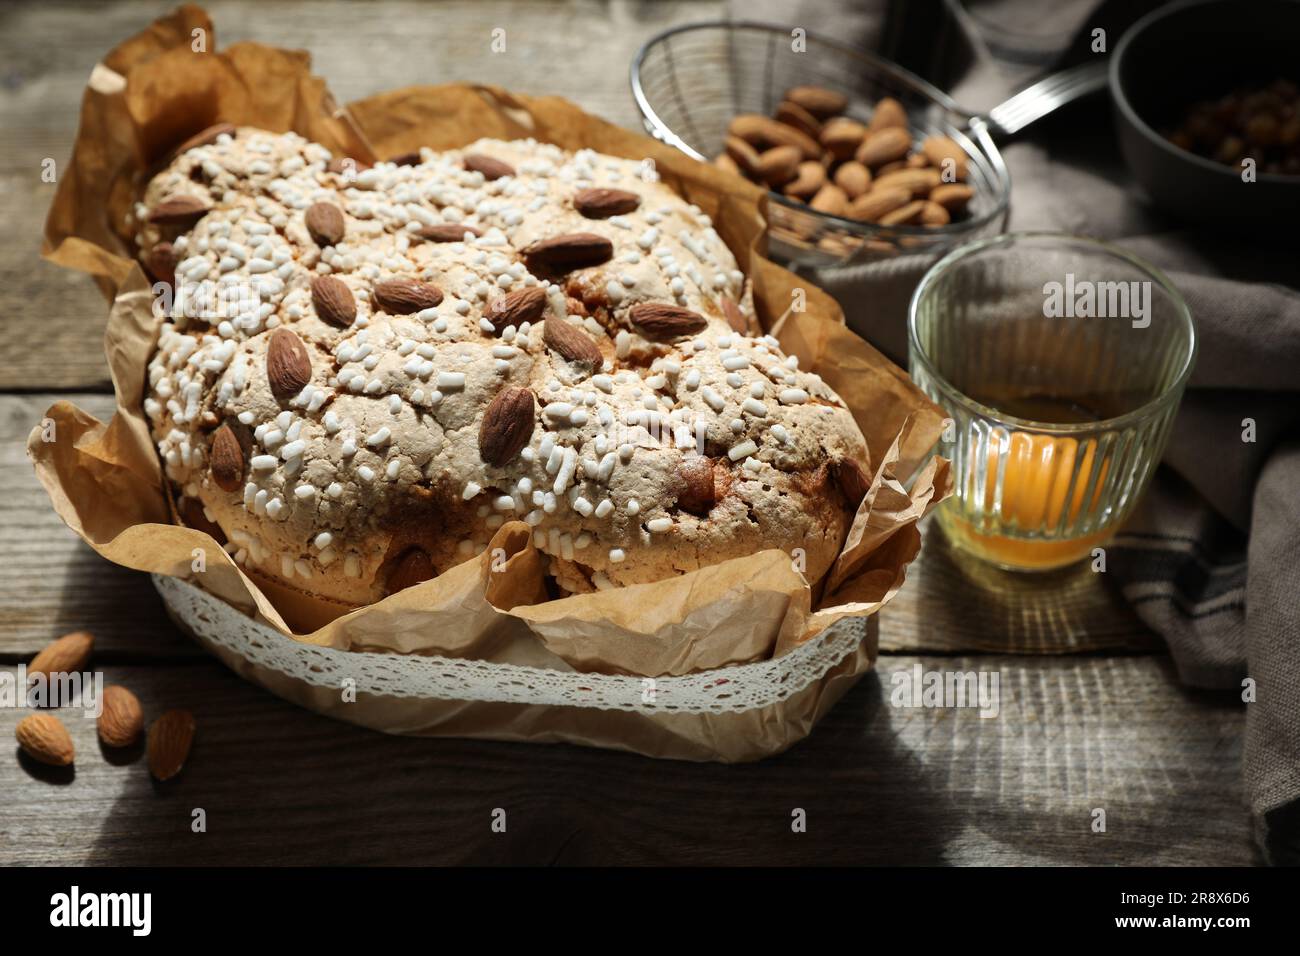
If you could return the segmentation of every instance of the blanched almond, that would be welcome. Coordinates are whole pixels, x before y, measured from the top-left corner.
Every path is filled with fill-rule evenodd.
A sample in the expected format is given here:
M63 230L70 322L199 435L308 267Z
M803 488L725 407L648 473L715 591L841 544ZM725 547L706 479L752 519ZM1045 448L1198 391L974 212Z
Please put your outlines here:
M771 186L779 186L795 177L801 158L801 152L794 146L777 146L759 155L757 171L758 177Z
M909 168L886 173L876 178L875 185L884 188L905 188L916 198L927 197L931 190L940 185L940 173L933 168L917 169Z
M856 160L866 166L875 168L891 162L904 159L910 150L912 142L910 135L905 127L892 126L870 132L854 155Z
M891 226L907 224L913 224L919 217L926 205L926 200L915 200L880 217L877 221L881 226Z
M741 174L753 178L757 178L759 167L759 153L750 143L740 137L728 136L724 142L725 156L731 160Z
M850 161L841 164L836 170L834 177L835 183L842 189L850 200L855 199L867 191L872 182L872 176L870 170L862 164L855 161Z
M827 122L823 129L819 141L831 154L836 160L845 160L852 156L863 141L867 134L867 128L855 120L843 117L837 117Z
M809 205L815 210L833 215L840 216L844 215L847 208L848 200L844 191L838 186L832 183L827 183L816 193Z
M910 200L911 194L907 189L883 187L875 185L870 190L853 201L849 206L847 215L852 218L868 222L876 222L883 216L906 205Z
M803 161L797 168L796 178L786 185L783 190L786 195L802 199L807 199L814 195L826 182L826 170L818 161Z
M932 189L929 195L930 200L945 208L951 214L963 211L974 194L974 190L968 185L957 183L942 183Z
M869 126L873 132L886 128L895 127L907 127L907 114L901 103L894 98L886 97L878 101L874 109Z
M782 101L775 110L774 116L778 121L797 129L815 140L819 138L822 130L822 125L820 121L803 107L790 101Z
M802 107L810 113L822 119L841 113L847 108L848 102L847 97L839 92L815 85L800 85L786 91L784 99Z
M929 136L922 143L921 148L927 159L939 172L943 182L965 181L968 170L968 158L964 150L952 139L942 136Z
M946 225L950 222L950 215L944 207L930 200L925 200L919 219L922 225L933 227L938 227Z

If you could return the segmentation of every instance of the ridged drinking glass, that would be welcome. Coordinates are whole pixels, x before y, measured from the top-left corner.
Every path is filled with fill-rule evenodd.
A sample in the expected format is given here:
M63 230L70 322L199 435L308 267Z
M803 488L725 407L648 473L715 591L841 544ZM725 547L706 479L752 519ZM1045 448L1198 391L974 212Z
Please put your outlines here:
M912 379L950 415L938 451L953 461L955 494L939 511L938 520L954 544L1002 567L1020 570L1053 568L1075 563L1106 543L1133 508L1161 458L1197 349L1195 326L1185 301L1162 273L1136 256L1114 246L1085 238L1049 233L1014 233L975 241L953 251L929 270L914 293L909 310L909 362Z

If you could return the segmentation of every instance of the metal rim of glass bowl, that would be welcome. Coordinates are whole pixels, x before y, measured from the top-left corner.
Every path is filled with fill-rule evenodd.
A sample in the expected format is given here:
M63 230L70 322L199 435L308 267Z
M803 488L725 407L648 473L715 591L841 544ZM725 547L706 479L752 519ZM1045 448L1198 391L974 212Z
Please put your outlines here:
M902 237L928 238L939 244L948 239L958 240L967 235L975 235L1008 212L1011 176L991 135L987 120L964 109L936 87L906 69L873 54L857 51L808 31L805 38L882 73L947 114L947 118L958 117L965 121L965 129L948 122L939 129L959 144L972 162L983 167L984 177L997 188L991 208L980 215L939 227L901 225L885 226L814 210L807 204L770 189L766 190L769 198L794 213L831 224L861 239L890 242ZM642 69L649 54L672 37L689 32L721 30L731 33L742 29L789 38L789 28L762 22L713 20L682 25L660 32L640 46L629 69L632 92L648 134L699 161L709 163L710 159L687 143L663 121L648 100L642 81Z

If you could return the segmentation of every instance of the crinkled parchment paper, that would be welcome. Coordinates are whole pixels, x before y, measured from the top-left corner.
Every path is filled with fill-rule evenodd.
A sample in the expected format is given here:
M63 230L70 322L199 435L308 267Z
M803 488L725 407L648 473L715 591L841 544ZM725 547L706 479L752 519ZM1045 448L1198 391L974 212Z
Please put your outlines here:
M928 458L943 417L893 364L848 330L832 298L763 258L764 199L761 191L654 141L589 116L567 101L469 85L410 87L338 108L305 53L242 42L219 53L207 13L187 5L115 48L93 72L84 98L79 135L47 221L44 254L55 262L92 274L112 303L104 341L118 401L115 416L104 424L66 401L50 408L56 441L34 429L28 451L60 517L103 557L129 568L183 577L295 640L349 651L434 654L580 671L655 676L680 674L781 655L842 617L872 615L898 590L921 542L916 522L949 491L947 462ZM142 409L146 367L159 333L148 281L133 259L125 216L149 177L184 138L220 120L299 134L368 163L422 146L453 149L485 136L536 139L638 159L651 158L664 181L708 213L754 285L755 306L765 326L846 400L866 438L874 462L863 463L874 482L828 579L812 588L782 551L763 551L667 581L547 601L542 562L523 523L503 525L491 544L510 556L500 571L482 555L422 584L333 620L318 607L249 578L207 533L175 524ZM779 751L800 738L875 659L874 627L859 648L813 685L774 706L738 714L648 714L561 707L366 696L346 704L334 690L308 686L219 650L228 665L283 696L334 716L391 732L576 742L686 759L750 759ZM195 547L206 550L206 571L190 570ZM193 52L194 30L206 30L207 52ZM791 312L796 287L803 290L806 310Z

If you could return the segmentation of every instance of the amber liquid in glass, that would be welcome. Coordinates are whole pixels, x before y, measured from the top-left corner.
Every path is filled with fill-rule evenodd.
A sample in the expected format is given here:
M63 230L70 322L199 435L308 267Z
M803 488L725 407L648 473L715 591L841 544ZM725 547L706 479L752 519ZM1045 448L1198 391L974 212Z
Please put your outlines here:
M968 513L949 510L943 517L943 524L956 544L994 563L1013 568L1044 570L1068 565L1087 557L1114 533L1114 527L1104 527L1086 534L1054 533L1055 529L1067 529L1097 505L1110 462L1101 461L1092 494L1088 493L1087 476L1094 472L1096 448L1092 443L1081 444L1073 438L1012 431L1008 435L1000 497L996 495L1000 452L991 448L986 468L986 491L983 504L984 521L972 521ZM1142 405L1142 397L1118 392L1066 396L1042 393L1013 394L995 387L968 389L971 398L1006 415L1041 424L1086 424L1116 417ZM974 483L974 473L957 478ZM978 494L969 492L968 500L978 500Z
M1040 393L1016 395L991 387L986 389L974 389L968 393L971 398L1004 414L1028 421L1046 424L1081 424L1100 421L1119 416L1142 405L1143 397L1120 392L1082 394L1069 396Z

